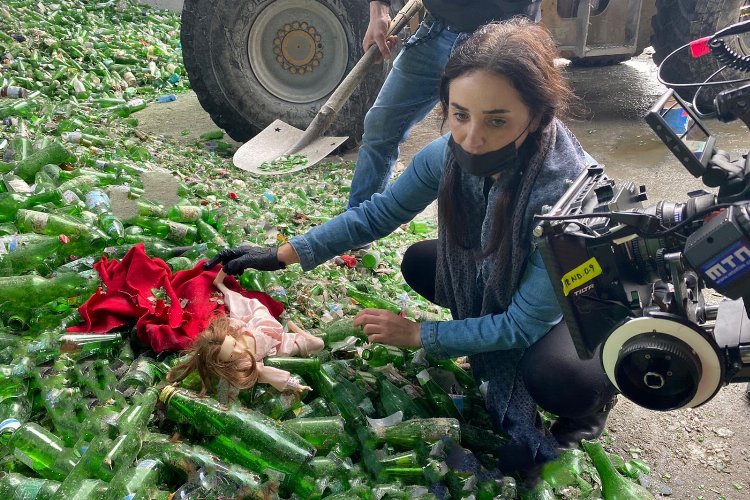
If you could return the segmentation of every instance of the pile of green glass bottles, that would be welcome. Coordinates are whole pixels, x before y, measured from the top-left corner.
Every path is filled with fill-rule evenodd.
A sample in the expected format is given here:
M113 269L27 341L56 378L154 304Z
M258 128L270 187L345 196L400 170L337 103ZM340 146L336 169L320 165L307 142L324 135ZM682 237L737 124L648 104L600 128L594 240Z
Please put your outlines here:
M325 339L326 349L312 359L268 358L265 364L288 370L314 390L297 396L260 385L240 393L232 403L198 395L200 384L193 377L174 388L163 379L180 354L156 356L140 347L129 327L102 334L66 334L67 327L81 322L77 309L101 284L93 265L103 256L120 259L134 244L143 242L149 256L164 259L174 272L192 267L229 244L277 244L339 213L345 205L352 168L345 164L325 164L307 170L304 185L291 176L255 178L233 168L229 159L201 142L187 145L143 133L138 127L138 111L163 101L159 95L188 90L179 47L179 17L129 0L40 2L36 0L5 0L0 7L0 460L0 493L9 498L343 498L549 498L563 494L646 497L630 479L649 472L645 463L603 453L596 443L586 444L588 453L570 451L542 470L543 481L528 491L498 471L497 459L508 439L494 432L483 405L481 386L457 362L432 360L423 353L373 344L348 320L362 307L382 307L413 318L448 318L447 312L419 297L405 284L397 265L406 246L436 233L432 221L418 221L377 242L365 262L337 259L305 274L294 268L278 273L249 271L238 278L246 289L264 291L285 304L287 318ZM150 196L146 173L165 169L175 180L173 202ZM127 214L114 208L115 200L131 204ZM220 141L221 131L203 138Z

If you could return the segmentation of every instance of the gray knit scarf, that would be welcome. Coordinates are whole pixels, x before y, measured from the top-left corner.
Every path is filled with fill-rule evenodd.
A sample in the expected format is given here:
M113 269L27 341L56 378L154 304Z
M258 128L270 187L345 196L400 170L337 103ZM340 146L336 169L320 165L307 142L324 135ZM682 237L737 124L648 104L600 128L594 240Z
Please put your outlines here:
M538 149L528 161L519 177L504 176L492 184L485 201L484 186L485 180L459 171L460 195L466 212L459 241L463 241L462 247L449 243L444 225L439 223L436 283L436 302L449 308L455 320L501 313L508 307L517 288L532 248L533 215L540 213L543 205L553 205L564 193L567 187L564 181L575 178L585 165L583 149L573 135L559 120L555 119L542 131ZM475 379L489 381L486 405L495 426L503 430L518 444L523 446L530 462L542 462L556 457L554 438L536 426L536 404L530 396L518 371L518 365L526 349L520 348L479 354L469 357ZM488 248L494 209L503 193L512 188L514 183L518 184L509 227L501 234L505 241L495 252L482 259L478 258L482 248ZM449 152L443 180L451 169L458 169Z

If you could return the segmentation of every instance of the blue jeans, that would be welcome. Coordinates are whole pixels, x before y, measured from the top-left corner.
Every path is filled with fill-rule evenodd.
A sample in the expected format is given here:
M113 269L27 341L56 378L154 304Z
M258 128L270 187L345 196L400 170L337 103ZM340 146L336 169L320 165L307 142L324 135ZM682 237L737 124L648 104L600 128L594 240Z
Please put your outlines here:
M434 107L438 100L439 82L444 68L454 47L465 39L467 35L443 29L442 21L424 21L415 34L408 40L400 54L396 58L372 108L367 113L364 122L364 133L358 155L347 208L352 208L369 199L374 193L383 191L390 179L399 154L399 144L405 140L410 128L423 119Z

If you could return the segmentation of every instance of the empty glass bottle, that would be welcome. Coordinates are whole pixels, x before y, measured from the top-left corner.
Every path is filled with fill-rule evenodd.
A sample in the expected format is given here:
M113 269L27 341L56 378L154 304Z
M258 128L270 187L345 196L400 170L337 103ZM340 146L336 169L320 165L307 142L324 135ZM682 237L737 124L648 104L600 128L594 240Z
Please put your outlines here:
M365 409L371 408L371 402L361 390L353 383L342 377L337 377L329 373L328 370L322 369L311 378L312 382L317 392L321 394L329 403L334 405L350 425L364 425L365 421Z
M386 443L400 449L413 449L422 443L433 443L447 436L456 442L460 442L461 435L459 420L451 418L427 418L423 419L414 419L401 422L392 426L384 427L376 427L372 429L378 443Z
M264 492L262 480L259 475L250 471L239 465L231 464L219 460L216 455L199 445L190 445L184 442L172 442L169 436L149 433L145 436L140 455L159 460L172 469L191 476L198 470L215 471L221 471L226 477L243 486L242 490L237 494L245 498L251 498L262 497ZM189 488L180 488L183 492ZM181 498L176 494L175 498ZM193 481L189 479L189 483Z
M293 414L302 404L298 395L292 392L287 391L283 392L269 386L261 387L257 386L254 388L252 400L250 401L243 397L244 393L240 396L247 406L275 420L279 420L286 415Z
M385 467L381 470L379 478L386 481L393 481L398 480L408 484L434 484L441 480L448 472L448 468L445 462L433 459L428 459L426 465L422 466L391 466Z
M173 386L166 386L159 397L167 406L167 416L177 413L190 419L190 424L200 431L215 436L214 441L208 444L209 449L215 450L221 447L237 448L232 443L244 443L243 449L253 450L252 456L247 456L248 462L242 464L258 472L268 467L289 473L294 473L311 460L314 455L314 449L306 441L296 434L283 428L280 424L257 412L237 406L228 408L209 398L200 398L190 391L179 389Z
M60 483L54 480L28 477L18 473L10 472L0 478L0 497L5 499L14 500L45 500L51 498L59 487Z
M80 425L85 419L86 408L80 388L71 386L70 377L67 372L68 368L61 368L55 374L43 376L38 373L32 381L32 385L39 390L42 404L46 414L52 423L55 434L69 447L73 445L77 439Z
M602 495L605 500L648 499L653 499L653 495L644 487L627 479L620 475L612 465L601 443L597 441L588 441L584 440L581 444L586 452L590 457L600 476L602 487Z
M473 390L477 387L476 382L472 375L464 369L453 359L446 359L438 360L428 356L429 364L451 372L459 383L463 387L469 390Z
M146 108L148 103L143 99L134 99L127 102L110 108L111 112L118 116L125 118L129 116L133 113L141 110Z
M377 268L380 263L381 259L379 253L374 251L369 251L362 256L360 260L362 266L368 269L373 269Z
M0 365L0 402L7 398L22 396L26 395L28 391L28 382L25 374L21 373L16 367L7 365Z
M34 152L23 160L17 162L14 170L15 174L27 182L32 182L39 171L46 165L59 165L74 158L71 152L66 149L59 141L54 141L42 149Z
M331 417L294 418L283 421L282 424L285 428L289 429L298 434L315 447L318 455L324 455L331 451L338 445L339 456L345 457L350 455L357 449L357 443L347 432L345 428L345 422L343 418L339 416L329 416Z
M146 424L149 420L158 399L159 393L157 389L152 387L147 389L144 394L134 399L130 406L123 411L119 416L116 423L117 430L122 434L132 432L130 431L144 432Z
M165 466L160 460L151 458L145 458L136 462L132 467L124 468L116 475L111 479L104 500L118 500L126 498L132 499L139 498L152 498L152 492L158 489L158 485L162 481L165 470Z
M150 217L163 218L167 217L167 210L160 204L147 200L138 200L137 203L138 215L142 217Z
M97 478L109 482L122 470L127 468L132 464L141 448L142 438L146 431L146 426L152 414L157 398L157 390L151 389L135 401L119 415L114 425L120 433L116 438L112 439L106 434L100 434L91 442L74 467L63 481L56 493L55 499L64 500L72 497L78 491L85 480Z
M96 479L84 479L79 481L75 489L75 496L67 497L76 500L99 500L103 498L108 489L108 483L104 481ZM57 490L54 495L57 497Z
M320 370L321 365L319 358L279 357L268 357L263 360L265 366L268 366L288 371L291 373L304 376L316 373Z
M23 424L28 421L31 414L31 403L25 395L23 396L9 397L0 401L0 421L10 418L14 418Z
M153 358L143 355L141 355L133 362L125 375L119 380L118 388L122 393L129 388L133 388L137 391L144 391L149 387L154 385L161 380L163 374L157 363Z
M146 234L154 235L180 245L187 245L191 244L195 241L197 234L197 229L193 226L188 225L181 223L163 219L151 219L143 217L138 217L130 221L131 224L136 225L143 228Z
M28 90L22 87L7 85L0 87L0 98L6 98L13 99L26 98L28 95Z
M62 140L67 143L86 146L99 146L101 147L106 146L110 147L114 145L114 142L111 138L92 134L85 133L78 131L74 131L70 132L64 132L60 135Z
M33 422L22 423L16 419L12 418L0 422L0 443L12 450L15 457L42 477L46 479L63 480L73 468L76 462L72 451L64 446L62 440L44 428Z
M36 194L27 195L15 193L0 193L0 222L5 222L14 220L18 210L32 207L46 203L50 203L57 204L61 203L61 196L59 192L53 191Z
M123 402L122 396L114 390L117 381L112 371L108 360L104 359L96 359L92 361L80 362L72 369L76 373L79 379L77 386L88 389L99 401L118 401Z
M187 222L194 223L199 220L200 220L203 214L203 210L200 206L192 205L178 204L168 209L167 214L167 218L173 221L180 222Z
M463 418L450 395L433 379L428 370L423 370L417 374L417 378L425 394L425 398L432 408L436 415L455 418L463 421Z
M368 365L375 367L379 367L391 363L395 366L401 368L405 365L406 359L404 351L398 347L382 344L371 344L363 350L361 355L363 359L367 361Z
M97 215L97 224L109 238L119 244L124 240L125 230L122 222L111 211L111 204L107 195L103 191L97 190L92 190L85 194L85 203L87 209Z
M384 376L380 375L378 378L379 382L380 396L380 403L387 416L401 410L405 420L413 418L425 418L430 416L428 410L421 405L419 401L413 399L403 390L391 382Z
M461 423L460 428L460 444L465 447L478 452L486 452L498 455L507 451L506 445L510 442L509 438L504 435L496 434L492 429L485 427L479 427L472 425Z
M100 98L95 98L91 100L91 104L96 107L102 108L106 108L126 103L125 99L113 97L98 97Z
M36 275L31 275L0 277L0 303L4 302L30 308L38 306L59 298L66 298L81 295L90 295L96 288L99 282L98 275L88 273L65 273L50 279L46 279Z
M175 499L208 498L264 498L262 489L253 484L247 484L241 479L231 474L225 467L215 467L213 468L202 468L196 471L192 471L188 478L188 482L183 485L169 497Z
M413 234L427 234L430 230L429 223L425 221L411 221L408 227L408 231Z
M30 194L33 190L28 183L18 176L12 173L7 173L2 176L3 184L5 187L5 191L12 193L21 194Z
M228 246L227 242L219 232L209 224L201 219L199 219L195 222L200 240L215 248L222 249Z
M362 328L353 326L353 320L350 318L342 318L333 321L323 327L324 336L323 337L326 346L329 347L334 343L342 341L351 336L354 336L364 341L369 340Z
M399 306L389 301L368 293L363 292L351 285L347 285L346 290L347 295L353 299L363 307L365 308L384 309L397 314L402 310Z
M412 450L384 456L378 461L382 467L418 467L423 460L423 456L421 459L419 455L416 451Z
M93 228L70 217L30 210L21 209L17 211L15 222L20 231L29 232L34 232L39 234L56 235L66 235L70 237L85 237L91 241L108 239L102 231L97 228Z
M5 248L6 253L0 252L0 276L11 276L24 274L31 270L35 270L43 274L48 274L50 265L49 258L60 253L67 240L54 236L39 235L34 233L19 235L13 235L0 237L0 246Z
M308 403L304 404L297 410L296 414L298 418L321 417L330 416L334 414L334 411L324 397L317 397Z

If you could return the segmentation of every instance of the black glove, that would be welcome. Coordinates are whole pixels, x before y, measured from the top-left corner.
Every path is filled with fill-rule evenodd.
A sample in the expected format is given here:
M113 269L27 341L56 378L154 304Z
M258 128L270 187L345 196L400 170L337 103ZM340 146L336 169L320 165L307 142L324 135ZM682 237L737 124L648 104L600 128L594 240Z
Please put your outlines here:
M278 260L277 253L277 247L260 247L249 245L242 245L235 248L228 248L221 251L209 261L204 264L204 269L211 269L218 263L222 263L225 274L238 275L248 268L252 268L264 271L274 271L286 268L286 265Z

